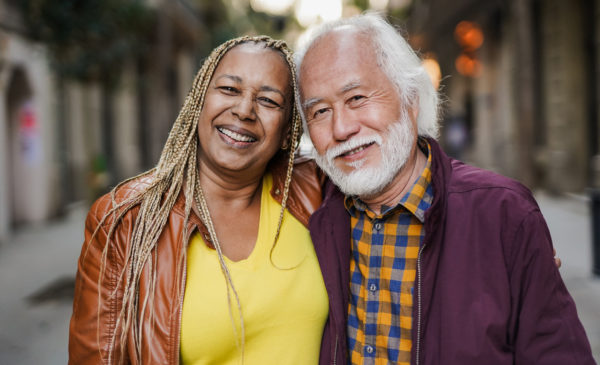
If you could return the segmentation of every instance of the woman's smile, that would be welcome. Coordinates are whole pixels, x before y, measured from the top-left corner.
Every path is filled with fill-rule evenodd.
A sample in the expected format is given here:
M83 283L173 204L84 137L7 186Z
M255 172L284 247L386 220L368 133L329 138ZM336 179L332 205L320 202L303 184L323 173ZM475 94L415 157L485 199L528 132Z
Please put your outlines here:
M216 128L223 141L228 144L235 147L243 148L247 148L257 141L257 138L253 136L249 133L245 131L235 131L227 127L216 127Z

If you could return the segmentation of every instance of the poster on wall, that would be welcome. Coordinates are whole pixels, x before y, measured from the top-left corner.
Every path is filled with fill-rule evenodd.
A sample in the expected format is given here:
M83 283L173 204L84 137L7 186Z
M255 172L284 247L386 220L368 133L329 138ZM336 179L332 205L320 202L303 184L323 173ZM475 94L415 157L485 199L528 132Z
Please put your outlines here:
M22 104L18 113L19 129L19 136L21 160L25 163L31 165L39 163L41 159L41 141L38 122L35 113L32 101L27 101Z

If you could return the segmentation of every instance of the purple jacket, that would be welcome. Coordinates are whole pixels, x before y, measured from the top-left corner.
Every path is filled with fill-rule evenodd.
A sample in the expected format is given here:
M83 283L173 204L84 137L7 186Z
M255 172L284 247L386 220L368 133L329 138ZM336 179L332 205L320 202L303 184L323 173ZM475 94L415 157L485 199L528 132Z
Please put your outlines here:
M540 210L529 190L514 180L464 164L445 155L436 141L429 139L432 153L432 178L434 200L425 217L425 235L419 254L413 300L412 365L437 364L451 365L478 364L549 364L574 365L595 364L586 335L577 315L575 305L564 284L554 263L550 235ZM311 217L309 226L329 297L330 311L323 335L320 364L347 364L346 324L349 294L350 220L343 204L343 194L330 182L326 182L323 205Z

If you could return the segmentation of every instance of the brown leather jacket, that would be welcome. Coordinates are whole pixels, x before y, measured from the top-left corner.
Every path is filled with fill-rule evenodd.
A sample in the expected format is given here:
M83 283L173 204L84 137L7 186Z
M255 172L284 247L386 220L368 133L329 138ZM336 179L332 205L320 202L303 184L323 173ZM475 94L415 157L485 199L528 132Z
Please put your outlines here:
M106 236L110 222L104 223L92 242L88 240L111 205L110 195L104 195L93 204L88 214L85 225L85 239L78 265L69 340L69 364L105 364L110 353L114 363L118 362L120 350L118 341L111 347L110 341L121 308L122 284L117 287L125 259L133 224L140 207L135 207L127 212L118 226L107 252L105 272L101 287L102 304L99 308L98 289L102 251L106 244ZM178 294L178 285L185 287L185 268L177 275L177 263L182 261L185 248L191 233L198 229L204 233L208 232L195 214L191 215L188 224L188 237L182 237L184 218L184 197L181 193L170 214L168 222L161 234L155 251L157 266L155 295L152 303L154 314L153 322L148 320L148 310L141 321L143 328L143 338L141 346L143 364L161 364L178 365L180 349L180 323L183 294ZM321 205L321 192L322 176L317 172L313 161L307 161L295 165L287 206L289 210L299 221L308 227L308 217ZM271 195L281 203L285 175L285 164L275 164L271 169L274 181ZM120 201L147 186L149 178L141 178L126 184L117 191L116 200ZM126 364L136 364L131 333L127 337ZM148 289L148 273L146 269L140 280L139 296L143 299Z

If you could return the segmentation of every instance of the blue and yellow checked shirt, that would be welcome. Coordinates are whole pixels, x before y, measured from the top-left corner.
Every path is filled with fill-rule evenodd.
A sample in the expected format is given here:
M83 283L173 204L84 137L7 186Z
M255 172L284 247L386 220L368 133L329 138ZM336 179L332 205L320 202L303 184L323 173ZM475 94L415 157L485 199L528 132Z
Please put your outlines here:
M427 141L420 140L420 147L427 153L428 159L425 169L410 191L393 207L383 207L380 216L369 210L365 204L355 197L346 197L345 205L351 216L352 249L350 267L350 286L351 296L349 305L348 334L349 356L352 364L410 364L412 341L411 337L412 323L413 292L419 247L425 233L423 227L425 211L429 208L433 199L433 192L431 184L431 155Z

